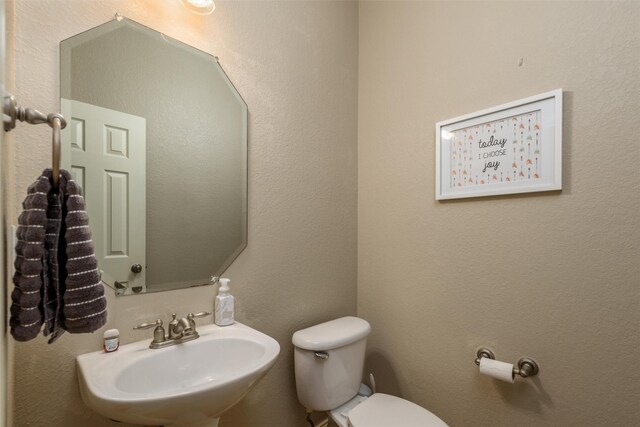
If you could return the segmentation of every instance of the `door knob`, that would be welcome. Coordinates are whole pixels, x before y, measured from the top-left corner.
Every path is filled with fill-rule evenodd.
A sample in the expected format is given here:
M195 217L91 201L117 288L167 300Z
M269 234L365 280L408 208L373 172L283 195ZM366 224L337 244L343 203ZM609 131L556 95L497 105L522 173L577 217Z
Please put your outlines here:
M142 268L141 264L135 264L131 266L131 271L136 274L140 273L142 272Z

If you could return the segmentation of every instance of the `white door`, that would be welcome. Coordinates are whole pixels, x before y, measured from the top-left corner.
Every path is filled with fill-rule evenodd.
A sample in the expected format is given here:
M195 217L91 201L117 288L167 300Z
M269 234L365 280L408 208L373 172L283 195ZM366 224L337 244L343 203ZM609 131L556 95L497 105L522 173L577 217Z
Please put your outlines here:
M63 167L68 170L83 189L99 266L102 272L102 280L111 286L117 281L128 286L126 293L130 293L133 288L145 290L146 178L146 119L139 117L73 100L61 99L62 112L68 123L63 133Z

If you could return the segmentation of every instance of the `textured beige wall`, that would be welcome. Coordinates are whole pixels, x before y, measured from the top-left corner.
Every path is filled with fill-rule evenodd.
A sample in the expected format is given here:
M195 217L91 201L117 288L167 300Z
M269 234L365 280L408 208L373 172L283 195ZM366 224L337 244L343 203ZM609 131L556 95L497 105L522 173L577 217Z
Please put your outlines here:
M0 302L3 306L1 319L7 319L9 295L12 286L10 278L11 260L8 254L13 252L8 241L10 220L13 207L13 195L12 190L14 186L13 162L15 141L12 134L4 132L0 149L2 158L0 162L2 169L0 175L2 199L0 206L3 230L2 234L6 246L0 255L1 270L5 268L0 277L1 288L0 293L4 293L4 301ZM0 426L4 421L8 427L12 425L12 413L13 397L11 386L13 379L12 369L14 354L14 343L9 334L7 320L3 320L4 324L3 331L3 338L0 343L3 353L4 360L2 362L4 390L0 394L2 403L0 419ZM14 69L13 37L9 36L13 31L13 3L2 0L0 6L4 23L3 34L4 38L3 67L2 71L4 88L14 88Z
M453 426L614 426L628 426L640 424L640 371L633 368L640 355L640 181L638 133L640 129L640 2L616 2L360 2L358 233L358 314L372 323L368 364L377 375L380 390L394 392L427 407ZM557 88L564 88L563 192L441 202L434 201L435 122ZM538 378L511 385L480 376L473 362L477 346L489 345L503 361L515 362L523 354L537 358L542 368Z
M8 258L4 255L7 251L9 210L6 200L8 199L7 186L9 180L8 155L6 136L4 132L0 132L0 285L0 320L2 324L2 331L0 331L0 427L5 427L7 423L7 416L8 360L9 351L8 346L9 339L6 320L7 315L8 297L9 267ZM5 70L6 64L6 42L5 5L4 1L0 0L0 84L5 88L6 82Z
M305 426L304 411L296 400L290 339L294 330L342 315L355 314L356 277L357 65L358 10L356 2L218 2L214 15L204 18L186 12L176 0L60 1L17 0L15 18L16 93L21 103L49 111L58 110L58 41L111 19L116 11L135 20L217 56L249 106L249 245L225 274L233 279L232 290L237 299L237 319L278 339L282 349L277 364L249 396L222 419L221 427L244 427L264 425ZM93 414L80 401L73 357L100 348L100 334L73 336L67 335L51 346L41 339L15 345L14 426L96 427L118 425ZM133 325L159 316L166 319L173 310L179 313L213 308L214 287L207 287L115 299L109 291L109 327L119 327L124 343L152 336L130 330ZM16 136L16 204L21 201L28 185L50 161L50 135L47 127L22 125Z
M8 226L6 219L8 215L7 205L5 201L5 192L4 185L6 178L7 168L4 163L6 156L3 149L4 143L4 135L0 135L0 224L1 229L0 232L0 283L4 284L0 290L0 319L2 319L2 331L0 334L0 427L6 426L7 402L8 366L8 351L7 344L9 339L6 320L7 315L8 287L4 285L9 282L8 267L7 257L5 257L5 249L8 238L7 230ZM3 14L3 10L0 10L0 14ZM2 52L4 55L4 50L2 47ZM4 79L4 74L0 73Z

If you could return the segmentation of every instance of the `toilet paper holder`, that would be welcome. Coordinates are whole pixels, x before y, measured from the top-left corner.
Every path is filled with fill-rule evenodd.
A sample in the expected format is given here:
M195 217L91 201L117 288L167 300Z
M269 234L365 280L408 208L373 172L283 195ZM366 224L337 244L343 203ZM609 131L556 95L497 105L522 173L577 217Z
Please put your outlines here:
M518 375L523 378L526 378L537 375L539 371L539 367L537 363L532 358L528 357L523 357L518 360L517 364L513 368L513 374ZM475 364L479 366L480 364L480 359L484 357L495 360L495 355L491 349L484 347L482 347L477 350Z

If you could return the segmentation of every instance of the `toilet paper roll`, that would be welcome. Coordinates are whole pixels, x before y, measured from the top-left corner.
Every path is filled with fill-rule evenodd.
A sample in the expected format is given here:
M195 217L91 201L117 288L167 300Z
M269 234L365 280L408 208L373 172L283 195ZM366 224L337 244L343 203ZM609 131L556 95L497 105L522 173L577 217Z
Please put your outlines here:
M511 364L504 362L490 359L486 357L482 357L480 360L480 366L479 364L480 373L506 382L513 383L515 379L515 376L513 372L513 364Z

